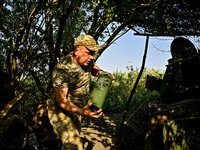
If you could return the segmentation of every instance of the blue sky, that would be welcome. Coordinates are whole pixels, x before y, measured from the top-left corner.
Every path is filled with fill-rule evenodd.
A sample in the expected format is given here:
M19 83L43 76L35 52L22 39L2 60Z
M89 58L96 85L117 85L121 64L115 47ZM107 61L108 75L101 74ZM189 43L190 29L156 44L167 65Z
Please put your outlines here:
M133 31L129 31L129 32L117 40L117 41L104 51L104 52L99 58L96 63L100 68L106 71L113 72L117 70L122 71L127 71L126 66L130 66L131 65L135 68L140 68L142 64L142 62L145 46L146 41L146 37L144 36L138 36L134 35ZM149 40L148 50L147 55L145 68L151 68L165 70L167 64L167 60L171 58L170 47L173 37L150 37Z

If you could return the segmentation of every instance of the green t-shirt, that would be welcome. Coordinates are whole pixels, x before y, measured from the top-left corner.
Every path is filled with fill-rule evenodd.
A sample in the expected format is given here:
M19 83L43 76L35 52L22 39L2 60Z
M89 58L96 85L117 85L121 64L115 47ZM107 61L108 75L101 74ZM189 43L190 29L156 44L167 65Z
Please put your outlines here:
M85 106L86 102L89 92L89 85L91 77L91 70L94 64L93 60L88 66L84 67L81 66L75 63L71 56L71 53L68 55L59 62L55 67L53 71L52 78L53 83L53 87L60 88L68 88L68 92L67 99L69 100L76 105L81 108ZM56 104L55 94L54 89L52 95L51 99L51 103Z

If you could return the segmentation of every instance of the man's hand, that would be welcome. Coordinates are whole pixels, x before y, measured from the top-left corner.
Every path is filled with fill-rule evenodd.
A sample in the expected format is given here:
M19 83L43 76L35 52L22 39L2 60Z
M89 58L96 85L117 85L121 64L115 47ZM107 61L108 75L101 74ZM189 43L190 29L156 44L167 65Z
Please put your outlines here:
M115 76L112 75L112 83L116 82L115 81Z
M98 118L105 115L103 113L102 110L102 109L97 110L99 111L93 112L91 111L89 107L93 104L91 103L93 102L89 103L85 106L82 108L82 115L85 116L92 118Z
M80 108L74 104L70 101L66 99L66 96L68 92L68 88L63 89L55 88L54 87L56 95L56 99L58 106L67 111L79 114L80 115L86 116L92 118L98 118L102 116L103 116L103 114L102 109L97 110L99 111L93 112L88 108L92 105L92 102L88 104L82 108Z
M100 69L97 65L94 65L91 71L92 75L97 77L99 75L103 73L104 71ZM112 75L112 82L113 84L115 80L115 76Z
M110 83L114 83L115 81L115 76L109 73L112 77L112 82ZM99 74L101 74L105 71L100 70L102 71L99 71Z

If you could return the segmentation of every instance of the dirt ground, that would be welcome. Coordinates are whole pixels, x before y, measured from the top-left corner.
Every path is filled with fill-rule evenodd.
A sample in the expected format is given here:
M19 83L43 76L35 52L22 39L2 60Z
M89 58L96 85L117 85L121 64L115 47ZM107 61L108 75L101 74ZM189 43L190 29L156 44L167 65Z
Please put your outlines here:
M107 114L103 117L96 119L91 119L87 118L86 123L83 125L82 130L81 136L83 141L84 147L85 150L106 150L115 149L115 137L114 137L116 134L117 125L119 125L121 118L122 115L120 114L114 113L112 114Z
M88 119L82 128L82 132L81 135L84 146L84 150L122 150L120 149L127 150L131 150L136 148L138 150L143 149L144 143L141 142L145 142L142 140L138 140L138 138L134 139L133 135L134 133L133 129L132 129L125 125L123 127L122 134L121 132L120 136L116 136L116 133L122 117L122 114L116 113L109 113L104 115L104 117L96 119ZM137 142L138 143L133 145L133 142Z

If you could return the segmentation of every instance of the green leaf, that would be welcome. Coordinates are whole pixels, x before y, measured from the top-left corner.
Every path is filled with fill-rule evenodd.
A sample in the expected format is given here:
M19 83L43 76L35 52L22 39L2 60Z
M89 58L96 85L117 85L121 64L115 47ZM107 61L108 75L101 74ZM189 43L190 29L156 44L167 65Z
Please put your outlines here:
M12 38L10 37L6 40L8 41Z
M166 24L169 20L169 18L166 18L165 21Z
M171 27L168 23L167 25L167 28L168 30L172 28Z

